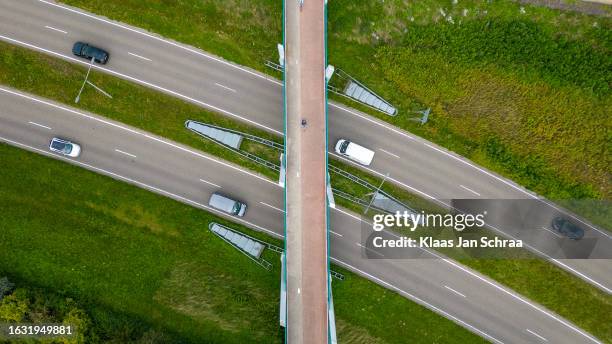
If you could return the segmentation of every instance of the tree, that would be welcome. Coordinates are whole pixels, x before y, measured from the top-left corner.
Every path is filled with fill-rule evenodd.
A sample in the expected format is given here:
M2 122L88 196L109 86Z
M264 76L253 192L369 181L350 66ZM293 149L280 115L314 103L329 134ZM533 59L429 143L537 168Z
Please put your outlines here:
M11 292L14 287L14 284L10 282L8 278L7 277L3 277L1 278L0 279L0 301L3 299L4 295L9 294L7 293Z
M66 315L63 320L63 325L69 325L73 327L74 335L70 337L62 338L60 343L67 344L78 344L85 343L87 338L88 333L91 325L91 322L86 312L74 306Z
M28 310L30 301L26 290L20 288L17 289L11 294L3 298L0 304L0 320L11 322L19 322L23 321Z

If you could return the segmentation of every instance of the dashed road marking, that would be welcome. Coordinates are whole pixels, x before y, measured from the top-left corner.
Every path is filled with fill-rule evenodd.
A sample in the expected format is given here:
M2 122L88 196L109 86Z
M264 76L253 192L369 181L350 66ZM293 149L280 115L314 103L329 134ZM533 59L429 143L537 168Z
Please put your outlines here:
M379 149L380 151L392 156L399 159L401 157L384 149L380 148Z
M130 55L136 57L140 59L141 59L151 62L149 61L153 61L152 60L143 56L139 55L129 52L127 53Z
M529 329L526 329L526 331L530 333L543 341L547 342L548 340L544 337L540 335Z
M543 227L540 228L544 230L545 230L551 233L557 237L559 238L563 238L564 237L555 232L547 228Z
M284 210L277 207L271 205L264 202L260 202L262 201L258 202L266 206L276 210L284 213L285 212Z
M52 130L52 128L41 124L34 122L30 121L28 123L39 127L46 128L44 129Z
M121 154L123 154L129 156L133 158L136 158L136 156L127 152L122 151L118 149L115 149L115 151Z
M360 247L365 249L366 250L376 254L382 257L383 257L385 256L381 253L367 247L366 247L359 243L356 243L356 245Z
M222 187L218 185L211 182L207 181L203 179L200 179L198 180L202 182L218 188L222 188Z
M238 92L235 89L228 87L218 83L215 83L216 86L220 87L235 93Z
M444 285L445 288L460 296L464 298L465 298L467 297L463 294L450 287L446 285Z
M481 194L465 186L460 184L459 186L464 189L478 196L481 196Z
M51 30L65 34L66 34L69 32L59 29L49 26L46 26L44 27L50 30Z

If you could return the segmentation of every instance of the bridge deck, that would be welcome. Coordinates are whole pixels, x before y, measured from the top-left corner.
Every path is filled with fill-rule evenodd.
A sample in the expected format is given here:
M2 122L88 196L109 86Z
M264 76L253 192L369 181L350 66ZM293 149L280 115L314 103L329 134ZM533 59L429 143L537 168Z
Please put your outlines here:
M287 250L287 295L288 299L287 336L288 343L326 343L328 336L327 302L328 292L327 258L326 153L325 82L324 78L325 62L325 49L324 0L305 0L301 9L297 0L285 0L285 43L287 142L287 184L286 242ZM301 120L307 121L305 127Z

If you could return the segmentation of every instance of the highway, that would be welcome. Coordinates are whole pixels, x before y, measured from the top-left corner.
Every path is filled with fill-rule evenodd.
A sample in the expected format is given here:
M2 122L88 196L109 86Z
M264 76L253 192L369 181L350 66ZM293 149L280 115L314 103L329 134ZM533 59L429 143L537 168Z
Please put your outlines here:
M108 65L97 69L164 92L281 135L283 126L281 83L257 72L232 64L188 46L160 38L146 32L44 0L27 0L23 1L4 1L0 3L0 39L85 65L87 61L71 56L71 45L78 40L89 42L108 50L111 55ZM348 138L376 151L373 164L365 170L380 176L390 173L389 180L424 197L439 200L458 198L513 199L536 198L535 194L436 145L364 114L334 103L329 104L329 143L331 147L339 138ZM608 260L568 260L550 259L556 264L608 293L612 293L612 263ZM612 235L585 222L584 227L588 229L585 237L595 239L608 250L612 247ZM549 259L554 255L547 246L535 242L527 247ZM563 240L548 231L551 242ZM560 211L552 204L555 214ZM497 228L504 234L505 228Z
M281 135L283 126L281 83L262 74L222 60L191 47L167 40L131 27L44 0L22 0L0 2L0 39L85 65L87 61L71 56L71 45L79 39L109 50L111 57L108 65L96 69L142 84ZM370 168L359 167L380 176L390 173L389 181L427 198L441 200L466 198L505 199L538 198L535 194L436 145L364 114L334 103L329 104L329 138L330 150L338 138L348 138L376 151L374 161ZM568 260L552 259L554 252L539 240L526 243L529 249L548 258L556 264L608 293L612 293L612 262L608 260ZM612 250L612 235L583 221L583 227L587 229L585 238L597 240L600 250ZM543 223L550 241L555 242L563 240L550 231L549 224ZM560 209L550 203L552 213L559 213ZM505 228L496 228L499 232L510 235Z
M283 231L283 189L274 182L188 147L92 114L87 113L0 86L0 141L85 168L212 212L219 213L206 205L211 192L220 191L246 202L249 208L244 218L232 220L281 238ZM330 213L330 244L332 262L341 265L437 312L495 343L598 343L599 341L563 319L488 279L448 259L366 259L360 246L362 226L366 226L359 217L337 208ZM65 137L82 145L82 155L76 159L63 157L47 151L49 140L55 136ZM425 251L414 254L432 255Z

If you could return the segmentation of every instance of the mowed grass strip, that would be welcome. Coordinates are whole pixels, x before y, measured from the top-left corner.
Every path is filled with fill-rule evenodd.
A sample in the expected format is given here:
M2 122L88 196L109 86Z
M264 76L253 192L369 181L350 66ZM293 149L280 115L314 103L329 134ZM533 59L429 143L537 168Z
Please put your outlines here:
M0 83L5 85L79 108L130 125L193 147L249 168L272 179L278 178L277 173L266 168L250 160L233 153L229 154L227 149L184 128L184 122L189 119L250 133L268 139L282 143L282 139L263 131L154 90L93 70L90 75L89 80L112 95L112 100L89 86L85 87L79 103L75 105L74 100L82 84L88 67L68 62L4 42L0 42Z
M600 319L609 319L612 312L612 296L587 283L568 272L536 256L525 249L503 249L499 248L494 257L519 257L515 259L487 258L477 259L466 257L462 249L439 249L442 253L510 288L520 294L542 305L607 342L612 342L612 322ZM446 213L445 209L438 204L408 192L387 181L381 189L418 211L423 210L427 213ZM376 186L380 185L382 180L342 162L334 161L334 164ZM364 195L362 188L341 177L334 178L332 173L332 181L336 180L336 186L347 192L359 195ZM408 236L437 235L441 238L456 240L457 233L450 228L436 230L428 234L421 231L410 233L402 232ZM465 238L477 238L483 235L492 238L496 236L503 238L490 230L480 230L462 233ZM338 204L361 214L364 209L336 196L335 200Z
M257 171L273 179L278 177L276 173L226 150L216 144L203 139L182 127L185 119L195 119L243 131L281 142L279 138L177 99L101 73L94 73L95 83L114 94L135 96L116 96L112 101L93 90L87 90L78 106L82 108L191 146ZM601 338L609 336L612 331L612 323L596 321L606 314L612 313L611 298L583 281L540 259L510 261L483 259L479 260L462 260L463 263L485 274L558 313ZM16 88L72 105L74 97L85 73L85 68L19 47L0 42L0 49L3 53L0 59L0 82ZM443 211L438 205L406 191L390 183L384 183L383 189L416 209L434 212ZM366 197L367 191L344 178L331 174L334 187L360 197ZM381 184L381 180L343 162L332 160L333 164L377 186ZM277 152L255 144L246 144L245 149L276 162ZM363 210L346 200L336 197L338 204L359 213Z
M612 61L609 57L612 46L612 21L609 8L603 8L601 17L528 5L508 0L493 1L465 0L458 1L428 0L409 2L402 0L372 1L336 0L328 4L328 55L331 63L353 75L399 108L400 115L392 118L372 111L355 103L351 105L448 148L551 199L564 200L579 198L609 199L612 191L610 175L609 138L612 99L609 86L612 79ZM65 3L155 32L165 36L203 49L235 62L269 73L263 65L265 60L276 60L276 44L282 41L282 2L273 0L253 0L246 2L234 0L187 0L178 2L130 0L61 0ZM609 224L610 211L602 213L571 202L563 203L606 228ZM408 119L418 115L411 112L426 107L433 108L429 123L422 126Z
M265 258L274 264L273 271L267 272L208 231L208 224L213 221L225 224L254 236L282 245L277 241L203 211L75 166L0 143L0 273L24 284L41 287L73 297L91 314L98 335L126 330L126 341L153 327L164 333L170 342L281 343L284 336L278 325L278 313L280 270L277 253L267 252ZM452 322L398 295L344 270L347 280L333 283L340 342L372 343L433 343L485 343L482 339Z

